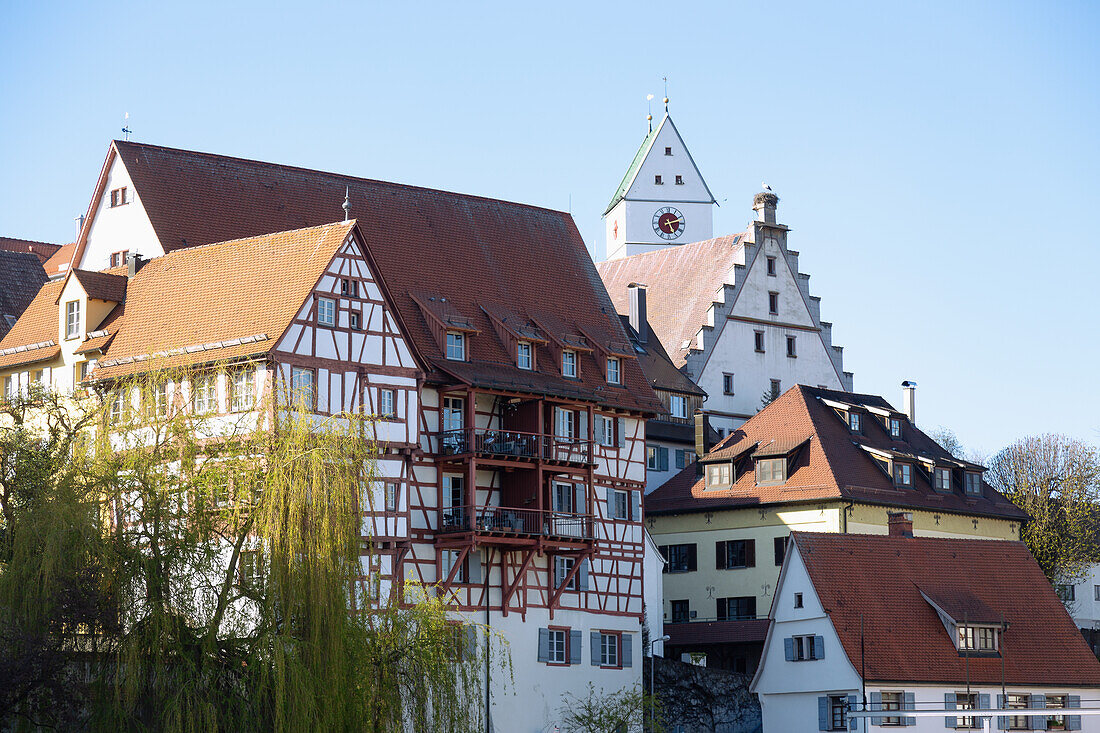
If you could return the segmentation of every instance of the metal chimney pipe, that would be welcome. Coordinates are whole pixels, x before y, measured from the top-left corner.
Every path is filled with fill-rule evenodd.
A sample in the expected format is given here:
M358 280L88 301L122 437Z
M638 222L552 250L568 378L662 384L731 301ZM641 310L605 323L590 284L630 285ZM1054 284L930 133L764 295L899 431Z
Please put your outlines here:
M637 282L628 284L629 304L629 320L632 328L638 333L639 341L645 344L648 340L648 326L647 315L646 286Z
M907 380L902 382L903 392L903 411L908 417L909 421L915 425L915 390L918 383Z

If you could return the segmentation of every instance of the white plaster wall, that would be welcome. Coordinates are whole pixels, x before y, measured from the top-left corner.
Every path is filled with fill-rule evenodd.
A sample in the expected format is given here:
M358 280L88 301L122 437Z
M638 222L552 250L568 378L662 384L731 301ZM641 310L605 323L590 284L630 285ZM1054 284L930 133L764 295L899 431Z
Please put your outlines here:
M676 450L683 450L693 451L693 447L682 443L676 443L651 439L647 441L647 446L659 446L668 449L668 470L662 471L646 468L646 485L645 491L647 495L658 488L683 469L677 467L676 460Z
M659 641L664 634L663 625L663 615L664 603L663 594L662 571L666 561L660 554L654 541L649 532L645 531L645 543L644 548L645 556L643 566L643 593L646 616L646 623L649 629L649 635L653 642L653 653L658 656L664 656L664 642Z
M1100 601L1096 598L1100 584L1100 565L1093 565L1088 570L1084 578L1074 584L1075 590L1075 600L1066 604L1071 615L1079 628L1092 629L1100 629Z
M94 203L94 217L89 228L87 240L81 261L75 265L78 269L101 270L109 267L111 253L126 250L140 254L146 259L163 255L164 251L150 223L141 201L121 160L116 156L109 169L106 186L100 199ZM127 196L131 203L111 208L110 203L110 191L123 186L127 187Z

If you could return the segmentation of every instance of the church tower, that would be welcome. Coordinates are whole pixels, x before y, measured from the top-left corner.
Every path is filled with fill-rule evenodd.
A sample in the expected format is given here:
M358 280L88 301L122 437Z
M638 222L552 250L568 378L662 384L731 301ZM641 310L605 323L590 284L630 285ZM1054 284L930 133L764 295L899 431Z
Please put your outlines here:
M713 208L717 203L668 113L666 100L665 116L655 129L650 129L604 213L606 237L606 253L609 260L707 239L713 237Z

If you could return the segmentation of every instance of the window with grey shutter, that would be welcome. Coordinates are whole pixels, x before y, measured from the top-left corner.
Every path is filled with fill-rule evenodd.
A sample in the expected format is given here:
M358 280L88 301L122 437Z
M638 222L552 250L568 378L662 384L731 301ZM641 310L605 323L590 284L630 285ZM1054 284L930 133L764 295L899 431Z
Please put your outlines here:
M637 491L630 491L631 501L631 520L635 522L641 522L641 492Z
M878 691L874 691L870 693L870 711L877 712L882 710L882 694ZM880 716L875 716L870 719L872 725L882 725L883 718Z
M1008 727L1008 722L1009 718L1006 716L997 716L996 720L997 730L1006 730ZM1003 709L1005 704L1005 695L997 695L996 704L998 709Z
M577 586L579 591L585 591L589 589L589 568L590 558L583 558L579 560L580 564L577 574Z
M658 456L658 471L669 471L668 454L668 448L663 446L657 446Z
M569 663L576 665L581 664L582 650L582 632L579 630L571 630L569 642Z
M550 633L548 628L539 628L538 633L538 662L549 662L550 648Z
M624 668L628 668L632 666L632 634L624 633L621 637L621 642L622 646L621 653L621 666Z
M824 645L822 636L814 636L813 641L814 659L824 659Z
M467 625L465 629L465 653L467 656L471 656L475 654L477 650L477 627L473 625Z
M909 692L905 692L903 695L903 702L902 709L911 711L915 709L915 693ZM916 717L904 717L902 720L902 725L907 726L916 726Z
M620 417L617 420L616 430L618 447L625 447L626 439L626 432L625 419Z
M1080 714L1073 716L1066 716L1066 730L1082 730L1082 723ZM1066 695L1066 708L1081 708L1081 700L1080 696L1074 695Z
M819 696L818 701L819 725L818 731L828 731L832 730L830 716L830 700L828 696Z
M466 582L473 584L478 584L482 583L482 563L481 550L469 551L467 559L467 575Z
M598 631L592 631L590 635L591 647L591 666L600 666L601 662L601 640L602 634Z
M858 731L860 728L860 719L848 717L848 731ZM856 709L859 701L859 698L855 695L847 695L848 709L850 711Z
M945 709L950 710L956 710L957 700L956 693L945 693ZM957 727L957 717L953 716L945 716L945 728L950 728L952 729Z
M1034 730L1045 730L1047 726L1047 715L1034 715L1030 717L1030 727ZM1030 696L1030 706L1033 708L1044 708L1046 705L1046 699L1044 694L1034 694Z
M784 639L784 649L786 661L795 661L794 638L792 637L788 637Z
M575 486L575 495L574 512L578 514L587 514L586 487L583 483Z

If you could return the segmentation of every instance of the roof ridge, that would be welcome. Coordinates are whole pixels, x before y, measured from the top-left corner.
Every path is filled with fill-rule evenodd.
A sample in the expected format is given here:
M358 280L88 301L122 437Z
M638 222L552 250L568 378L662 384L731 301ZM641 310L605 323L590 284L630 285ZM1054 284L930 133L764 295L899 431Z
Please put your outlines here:
M111 142L116 146L139 147L146 147L164 151L188 154L216 160L233 161L252 164L287 171L299 171L304 173L324 175L342 179L349 179L365 183L445 195L522 207L571 216L568 212L532 204L485 196L383 180L363 177L331 171L272 162L254 159L160 145L115 139Z
M333 222L312 226L302 227L295 229L285 230L227 240L212 242L201 245L195 245L173 249L154 259L169 257L178 253L191 252L207 248L233 244L266 238L303 232L310 230L318 230L348 224L350 229L358 222L355 218L345 221Z
M605 260L599 264L628 261L653 255L687 251L697 245L701 246L707 244L716 242L723 239L737 238L739 242L741 237L747 234L747 230L743 230L739 232L681 244L671 247L664 247L664 248L637 253L612 260Z

